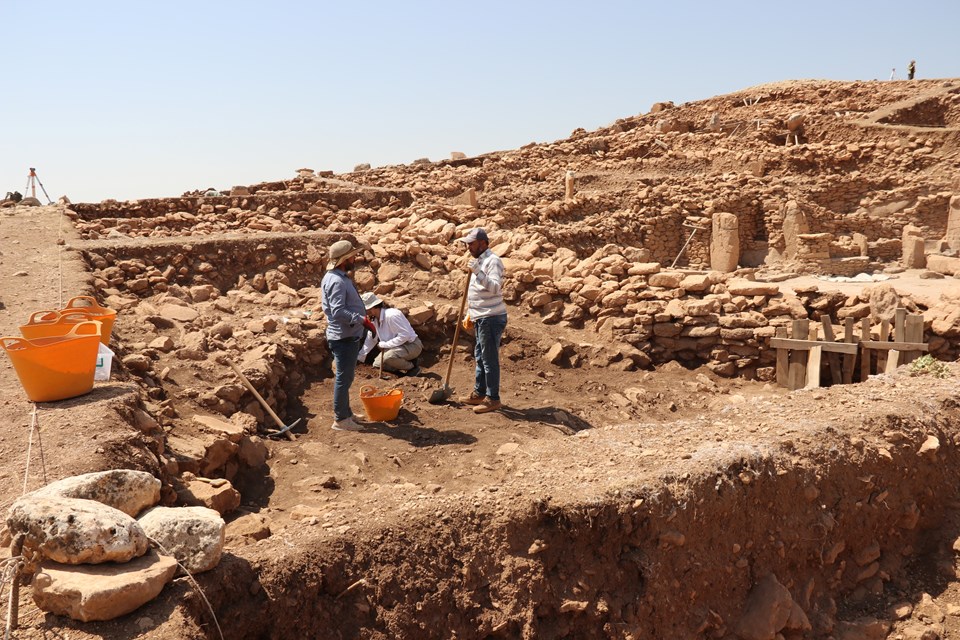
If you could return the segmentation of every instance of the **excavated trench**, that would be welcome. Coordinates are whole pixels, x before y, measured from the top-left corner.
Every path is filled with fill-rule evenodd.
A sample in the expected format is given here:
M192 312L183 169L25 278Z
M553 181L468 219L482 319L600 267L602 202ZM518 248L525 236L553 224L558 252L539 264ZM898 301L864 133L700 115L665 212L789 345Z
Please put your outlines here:
M586 467L610 461L586 482L547 473L543 482L525 480L501 485L498 500L489 494L438 500L376 527L375 522L341 538L306 537L291 550L282 543L265 545L252 566L228 562L214 598L229 637L604 638L775 637L845 637L842 631L866 612L882 617L891 596L906 597L908 569L943 540L953 540L960 532L944 526L956 504L958 407L949 384L904 384L887 380L868 384L877 406L838 422L808 411L833 402L856 403L852 389L833 389L781 420L762 411L745 411L735 432L749 437L707 437L703 420L668 426L677 449L656 461L641 461L625 452L631 437L652 438L654 429L640 425L604 429L568 440L548 453L559 461L579 458ZM886 401L879 397L914 394L926 386L926 399ZM771 417L776 427L764 433L746 426ZM240 613L254 610L259 615L238 620Z
M596 426L572 437L529 443L526 470L495 484L407 503L386 502L381 510L364 512L357 524L342 533L303 527L227 553L218 571L199 577L227 638L363 637L368 638L617 638L836 637L867 611L882 619L889 597L912 598L905 575L943 541L956 538L951 515L957 504L959 413L951 381L882 376L862 385L847 385L748 406L727 405L710 413L665 424L637 422ZM101 293L146 296L212 286L219 298L244 281L269 293L275 280L294 288L319 283L325 246L342 236L335 234L283 234L255 238L85 243L82 251L100 280ZM328 358L317 321L301 316L281 348L256 354L267 372L251 376L275 407L290 409L309 385L322 379ZM148 396L162 402L179 391L160 375L139 376ZM182 597L199 628L209 629L208 615L199 599L184 590ZM268 480L274 460L263 470L240 469L238 487ZM449 310L439 309L423 332L435 340L449 323ZM209 404L211 411L258 410L247 396L231 405ZM128 325L119 335L133 338L137 329ZM259 256L253 271L243 255Z

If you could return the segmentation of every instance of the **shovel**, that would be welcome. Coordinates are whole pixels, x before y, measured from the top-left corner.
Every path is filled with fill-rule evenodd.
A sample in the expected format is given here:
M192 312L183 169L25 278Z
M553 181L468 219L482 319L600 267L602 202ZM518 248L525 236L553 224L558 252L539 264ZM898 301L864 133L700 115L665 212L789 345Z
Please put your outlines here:
M440 404L447 400L452 395L453 390L449 385L462 321L471 278L468 275L462 296L452 344L450 358L447 372L443 388L434 390L427 401L432 404Z
M228 361L228 364L237 375L241 381L256 398L276 423L280 430L266 434L270 437L276 437L284 434L288 440L294 441L295 437L289 431L300 422L300 418L289 425L285 425L279 417L268 404L258 391L252 385L246 377L236 365Z

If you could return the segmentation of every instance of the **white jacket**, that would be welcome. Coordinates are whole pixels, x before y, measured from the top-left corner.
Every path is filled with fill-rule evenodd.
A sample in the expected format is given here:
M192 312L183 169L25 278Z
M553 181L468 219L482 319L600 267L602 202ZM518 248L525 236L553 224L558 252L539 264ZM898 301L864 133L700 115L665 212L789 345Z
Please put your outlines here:
M373 348L377 346L384 352L410 342L416 341L418 336L403 313L395 308L381 308L380 318L372 321L377 329L377 336L369 332L358 356L358 361L363 361Z

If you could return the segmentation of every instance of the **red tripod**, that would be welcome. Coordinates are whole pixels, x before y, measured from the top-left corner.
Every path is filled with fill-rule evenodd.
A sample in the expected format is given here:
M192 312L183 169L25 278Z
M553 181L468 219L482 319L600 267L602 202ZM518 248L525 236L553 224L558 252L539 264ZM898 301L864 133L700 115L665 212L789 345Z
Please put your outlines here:
M36 198L36 186L39 185L44 195L48 201L48 204L53 204L42 183L37 176L35 168L29 168L29 171L26 190L30 192L30 197Z

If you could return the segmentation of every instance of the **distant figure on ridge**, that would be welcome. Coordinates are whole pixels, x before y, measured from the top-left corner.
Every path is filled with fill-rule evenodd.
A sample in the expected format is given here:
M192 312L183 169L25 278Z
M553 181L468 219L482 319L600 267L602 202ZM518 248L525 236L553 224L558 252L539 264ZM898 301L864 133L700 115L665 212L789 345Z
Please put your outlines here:
M896 80L896 67L892 68L891 73L889 79L890 81Z
M908 66L908 75L907 80L913 80L915 76L916 65L915 60L911 60Z

